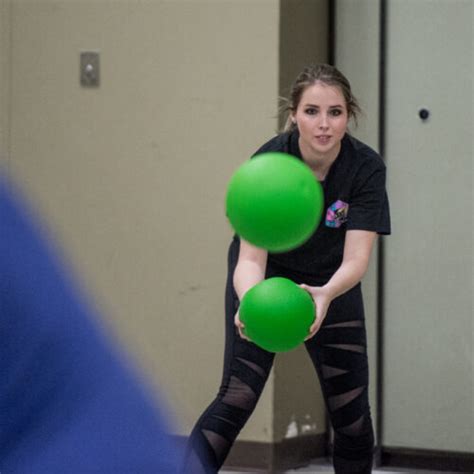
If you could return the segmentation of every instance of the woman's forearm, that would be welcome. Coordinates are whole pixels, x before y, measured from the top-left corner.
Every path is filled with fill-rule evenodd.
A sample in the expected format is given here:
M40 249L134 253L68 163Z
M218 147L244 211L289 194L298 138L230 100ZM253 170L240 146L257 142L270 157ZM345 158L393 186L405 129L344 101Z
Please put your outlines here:
M249 260L245 260L238 263L235 269L233 280L235 290L240 300L248 290L265 278L265 269L257 262Z
M240 301L248 290L265 278L267 259L267 251L257 247L243 239L240 242L239 256L233 277L233 285L239 299Z
M360 282L365 274L367 269L367 262L359 260L349 260L351 261L344 262L334 274L328 282L323 287L329 296L331 300L343 294L352 288Z
M372 250L376 237L376 233L365 231L353 230L347 232L343 260L342 264L323 288L331 300L345 293L361 281L367 270Z

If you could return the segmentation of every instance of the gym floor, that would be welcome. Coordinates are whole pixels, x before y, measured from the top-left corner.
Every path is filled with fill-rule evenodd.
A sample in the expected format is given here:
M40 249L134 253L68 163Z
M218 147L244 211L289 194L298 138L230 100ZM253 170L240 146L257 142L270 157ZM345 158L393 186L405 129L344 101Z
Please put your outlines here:
M316 473L335 474L331 464L325 459L317 459L310 465L306 467L286 471L282 474ZM373 474L397 474L401 473L420 474L460 474L459 472L455 473L453 472L428 470L401 468L391 468L386 467L382 468L373 469ZM228 470L224 469L219 472L222 474L251 474L253 471L248 471ZM261 471L259 473L255 472L254 474L262 474Z

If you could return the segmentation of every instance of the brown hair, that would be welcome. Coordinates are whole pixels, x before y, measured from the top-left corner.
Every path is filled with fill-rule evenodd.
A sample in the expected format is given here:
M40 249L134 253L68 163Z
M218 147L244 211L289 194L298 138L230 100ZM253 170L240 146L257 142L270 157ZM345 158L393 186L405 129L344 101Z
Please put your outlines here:
M305 67L295 80L290 90L289 98L285 100L286 104L282 109L289 114L284 127L284 131L289 131L297 127L291 119L291 114L295 112L301 99L303 93L308 87L314 85L317 81L327 85L339 87L345 99L349 119L352 118L357 126L357 118L361 111L358 101L352 93L351 87L348 80L336 67L326 64L318 64Z

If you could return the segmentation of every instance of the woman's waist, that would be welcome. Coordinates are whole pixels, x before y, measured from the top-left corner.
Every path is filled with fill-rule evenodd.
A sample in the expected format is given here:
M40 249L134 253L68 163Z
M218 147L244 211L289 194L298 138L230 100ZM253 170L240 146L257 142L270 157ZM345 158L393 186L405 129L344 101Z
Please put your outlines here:
M327 260L319 262L313 261L296 262L288 261L279 261L278 257L269 254L267 265L267 278L271 276L284 276L298 283L305 283L317 286L324 285L332 276L340 265L340 259Z

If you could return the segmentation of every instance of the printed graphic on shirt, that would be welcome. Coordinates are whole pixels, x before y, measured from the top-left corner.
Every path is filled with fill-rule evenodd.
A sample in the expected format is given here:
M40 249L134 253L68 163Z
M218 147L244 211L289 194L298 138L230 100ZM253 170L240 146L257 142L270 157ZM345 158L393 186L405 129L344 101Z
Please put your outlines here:
M338 228L347 221L347 217L349 206L349 204L340 200L338 200L330 206L327 211L326 215L326 219L325 223L327 227Z

